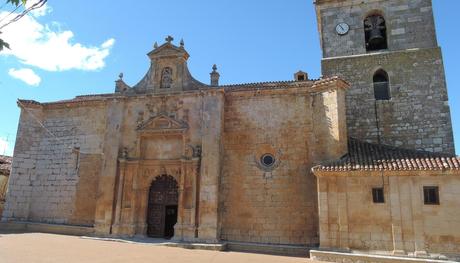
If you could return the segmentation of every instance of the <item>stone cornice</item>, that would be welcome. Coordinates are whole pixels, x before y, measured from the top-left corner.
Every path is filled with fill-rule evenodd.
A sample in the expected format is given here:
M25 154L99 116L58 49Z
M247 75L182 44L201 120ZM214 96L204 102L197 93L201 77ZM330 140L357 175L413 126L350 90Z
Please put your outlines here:
M259 94L303 94L321 92L341 88L345 89L350 86L347 82L338 77L330 77L317 80L301 81L269 82L243 84L219 86L214 88L205 88L197 90L160 94L156 93L126 95L116 94L105 94L78 96L74 99L43 103L32 100L18 100L18 105L21 107L33 108L52 109L93 106L103 106L110 102L118 100L122 101L130 99L131 100L151 98L172 97L185 97L217 95L217 94L234 95L240 96L243 93L248 93L248 95Z
M162 97L173 97L180 96L182 97L187 96L191 97L196 96L203 96L211 94L223 94L224 90L221 88L213 88L211 89L203 89L190 91L186 91L164 94L140 94L125 96L126 95L113 94L93 95L79 96L74 99L51 102L41 103L34 100L18 100L18 106L22 107L21 106L29 108L38 108L49 109L64 108L75 107L94 106L96 105L101 106L106 105L107 102L117 100L123 101L129 99L161 98Z

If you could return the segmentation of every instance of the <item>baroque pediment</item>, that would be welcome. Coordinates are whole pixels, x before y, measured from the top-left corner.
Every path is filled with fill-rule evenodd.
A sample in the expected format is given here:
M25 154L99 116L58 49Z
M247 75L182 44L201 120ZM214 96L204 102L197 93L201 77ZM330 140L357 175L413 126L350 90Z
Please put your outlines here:
M188 127L187 123L173 118L164 114L159 114L159 115L152 117L143 123L138 126L138 131L144 133L180 133L186 130Z
M186 61L189 57L189 54L187 53L183 47L177 47L172 44L168 42L148 53L148 56L153 60L160 58L171 57L181 57L185 59Z

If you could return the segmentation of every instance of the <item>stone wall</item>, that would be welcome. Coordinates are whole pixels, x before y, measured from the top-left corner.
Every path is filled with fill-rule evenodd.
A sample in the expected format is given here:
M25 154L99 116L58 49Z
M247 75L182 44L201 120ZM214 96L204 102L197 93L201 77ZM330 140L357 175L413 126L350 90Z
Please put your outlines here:
M349 135L356 138L364 138L370 142L377 142L380 135L382 143L399 147L436 152L454 153L453 133L444 72L440 49L434 48L401 52L373 54L333 59L324 59L322 65L324 74L337 74L353 84L347 94L347 121ZM373 80L373 74L379 69L384 69L389 74L391 101L376 101L374 97Z
M318 177L320 237L322 248L347 249L366 251L381 251L404 255L428 256L427 254L442 254L446 255L457 254L460 249L460 216L458 209L460 202L457 197L460 189L460 179L457 172L403 172L399 175L381 177L380 173L356 172L356 176L337 175L333 174ZM423 186L439 186L440 205L425 205L423 197ZM384 185L385 203L373 203L372 196L372 188Z
M101 171L102 158L102 154L80 154L78 168L79 179L76 188L74 210L68 223L72 225L87 226L93 226L95 221L95 216L96 202L98 194L98 184Z
M372 142L378 142L380 135L382 143L399 147L436 152L455 154L452 128L444 68L441 51L437 43L431 0L412 1L408 0L375 0L361 1L355 0L335 1L317 0L316 4L321 41L323 51L322 74L326 76L340 76L352 84L347 95L347 123L349 135ZM386 19L388 49L370 52L366 51L364 28L364 20L368 15L377 13ZM373 76L379 69L388 72L391 99L387 101L376 101L374 95ZM343 21L350 26L350 31L344 35L339 35L336 31L336 26Z
M222 240L279 244L318 245L318 224L316 200L316 181L310 170L315 161L338 158L345 152L346 138L339 137L345 133L345 119L339 113L344 105L337 102L345 99L335 91L314 94L297 91L234 92L226 94L225 110L223 167L220 194ZM273 168L269 170L260 163L261 156L267 153L272 154L277 160Z
M76 198L80 179L88 176L89 170L95 163L80 162L82 154L88 153L101 155L102 135L104 124L104 108L99 106L74 108L62 107L50 108L45 110L40 106L33 108L22 108L19 130L14 155L15 156L5 211L3 215L4 220L19 220L60 224L67 224L74 213L79 211ZM83 224L92 224L90 219Z
M364 20L366 16L375 12L384 16L386 20L388 43L388 50L393 51L417 48L432 48L437 47L437 43L435 29L431 0L420 0L416 1L410 0L369 0L323 1L319 0L317 5L318 19L318 25L320 30L323 53L324 58L356 55L366 53L364 30ZM344 22L350 25L350 30L347 35L342 36L338 35L335 28L340 22Z

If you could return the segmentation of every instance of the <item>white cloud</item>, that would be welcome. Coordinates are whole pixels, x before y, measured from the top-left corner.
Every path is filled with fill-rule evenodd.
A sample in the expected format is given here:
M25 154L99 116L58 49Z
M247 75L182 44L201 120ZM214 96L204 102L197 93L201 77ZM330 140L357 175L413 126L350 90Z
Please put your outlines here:
M41 78L31 69L27 68L17 69L17 70L13 68L9 70L8 74L13 77L17 79L21 80L29 85L33 86L37 86L41 83Z
M36 17L39 17L44 16L53 11L52 10L52 9L47 3L40 8L35 9L30 12L30 14ZM28 8L30 7L39 1L40 0L31 0L26 3L25 7Z
M9 153L7 152L8 148L8 144L7 140L4 139L0 137L0 155L1 155Z
M105 65L105 60L109 54L115 42L113 38L109 39L99 46L90 46L73 42L74 34L71 30L61 30L55 26L56 22L49 24L42 24L36 18L41 15L45 15L50 9L39 10L41 11L36 10L35 14L25 16L20 20L11 24L3 29L2 38L10 44L11 50L5 49L0 53L0 56L13 56L17 58L24 64L37 67L44 70L51 71L62 71L75 69L88 71L102 69ZM6 16L7 12L0 12L0 17Z

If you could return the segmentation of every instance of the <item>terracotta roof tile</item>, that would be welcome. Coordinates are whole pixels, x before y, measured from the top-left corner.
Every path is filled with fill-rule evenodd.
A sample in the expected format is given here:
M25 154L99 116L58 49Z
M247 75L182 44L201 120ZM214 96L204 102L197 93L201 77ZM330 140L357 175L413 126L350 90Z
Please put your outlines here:
M365 142L354 138L349 138L348 143L348 153L340 159L335 161L330 162L319 165L313 168L313 171L328 171L332 172L351 171L417 171L440 170L460 170L460 158L452 155L422 151L411 150L394 147L386 145L382 145Z

